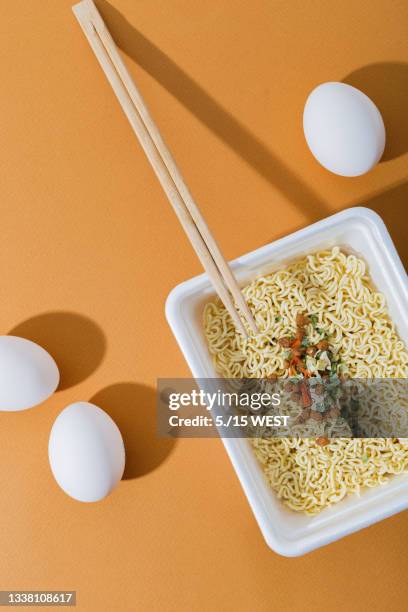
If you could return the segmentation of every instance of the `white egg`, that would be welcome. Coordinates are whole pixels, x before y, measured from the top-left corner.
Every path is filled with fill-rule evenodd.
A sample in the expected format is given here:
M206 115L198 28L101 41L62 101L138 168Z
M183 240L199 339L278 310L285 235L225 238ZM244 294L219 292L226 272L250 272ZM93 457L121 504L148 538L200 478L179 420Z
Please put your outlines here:
M45 401L57 389L59 382L59 373L57 365L51 356L40 346L26 339L13 336L0 336L0 411L18 411L30 408Z
M378 109L368 96L359 90L347 84L338 82L329 82L318 86L311 93L308 98L304 109L303 120L304 132L308 146L314 156L325 168L338 175L351 177L361 175L369 171L380 159L383 153L385 144L385 130L383 120Z
M52 472L59 486L70 496L77 500L84 502L94 502L105 498L122 478L125 465L125 451L122 436L117 426L108 414L94 404L83 402L78 402L70 405L63 410L56 419L51 430L49 441L49 460Z

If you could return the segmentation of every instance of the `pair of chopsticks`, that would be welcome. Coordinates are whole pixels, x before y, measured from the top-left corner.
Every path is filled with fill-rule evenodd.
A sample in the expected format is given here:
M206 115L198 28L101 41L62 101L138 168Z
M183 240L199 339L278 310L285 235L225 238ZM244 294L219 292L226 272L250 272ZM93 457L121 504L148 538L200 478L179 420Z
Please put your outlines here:
M256 324L245 299L229 266L218 246L190 193L188 188L176 164L147 108L141 95L128 71L102 18L92 0L84 0L73 7L73 11L87 38L128 119L180 222L214 287L232 318L236 327L245 337L249 334L240 315L240 312L253 333L258 333Z

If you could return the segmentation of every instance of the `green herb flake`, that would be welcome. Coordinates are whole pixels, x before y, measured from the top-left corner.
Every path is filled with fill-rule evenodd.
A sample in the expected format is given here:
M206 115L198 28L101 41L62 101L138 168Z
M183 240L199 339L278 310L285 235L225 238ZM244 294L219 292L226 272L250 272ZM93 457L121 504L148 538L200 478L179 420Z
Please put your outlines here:
M312 314L311 316L310 314L310 319L314 328L316 328L316 327L318 323L318 316L314 314Z
M282 317L280 316L275 316L275 322L278 322L282 320Z

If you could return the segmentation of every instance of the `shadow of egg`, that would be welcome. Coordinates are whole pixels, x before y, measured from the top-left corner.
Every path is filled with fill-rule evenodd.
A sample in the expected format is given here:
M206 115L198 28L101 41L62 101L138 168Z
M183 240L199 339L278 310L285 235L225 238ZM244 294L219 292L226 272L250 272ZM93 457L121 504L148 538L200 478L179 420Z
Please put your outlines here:
M157 431L157 412L156 405L157 401L155 389L144 385L130 382L123 382L106 387L94 395L89 401L98 406L108 413L120 429L124 442L126 454L126 463L123 479L131 479L140 477L149 473L158 468L168 457L175 447L176 442L174 438L159 437Z
M379 62L362 67L352 72L341 80L346 83L355 87L365 93L375 104L383 117L386 133L386 143L382 161L387 161L399 157L408 151L408 122L407 118L408 96L408 64L401 62Z
M37 315L20 323L10 331L9 335L18 336L33 341L45 349L55 360L60 372L60 382L58 390L63 390L71 387L85 380L95 371L102 361L106 350L106 342L104 334L98 325L86 316L71 312L57 311Z

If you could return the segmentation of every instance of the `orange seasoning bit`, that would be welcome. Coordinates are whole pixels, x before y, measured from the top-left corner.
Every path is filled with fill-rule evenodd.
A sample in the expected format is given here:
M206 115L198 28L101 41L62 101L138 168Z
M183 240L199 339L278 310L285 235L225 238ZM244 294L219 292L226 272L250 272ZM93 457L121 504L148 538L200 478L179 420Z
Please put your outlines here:
M300 385L301 399L302 407L305 408L309 408L312 404L312 400L310 392L308 387L305 383L301 383Z
M291 348L296 349L300 347L301 347L302 340L303 339L298 336L292 343L291 346Z
M323 446L327 446L325 445L329 444L329 439L325 437L320 437L316 439L316 443L317 445L322 447Z

